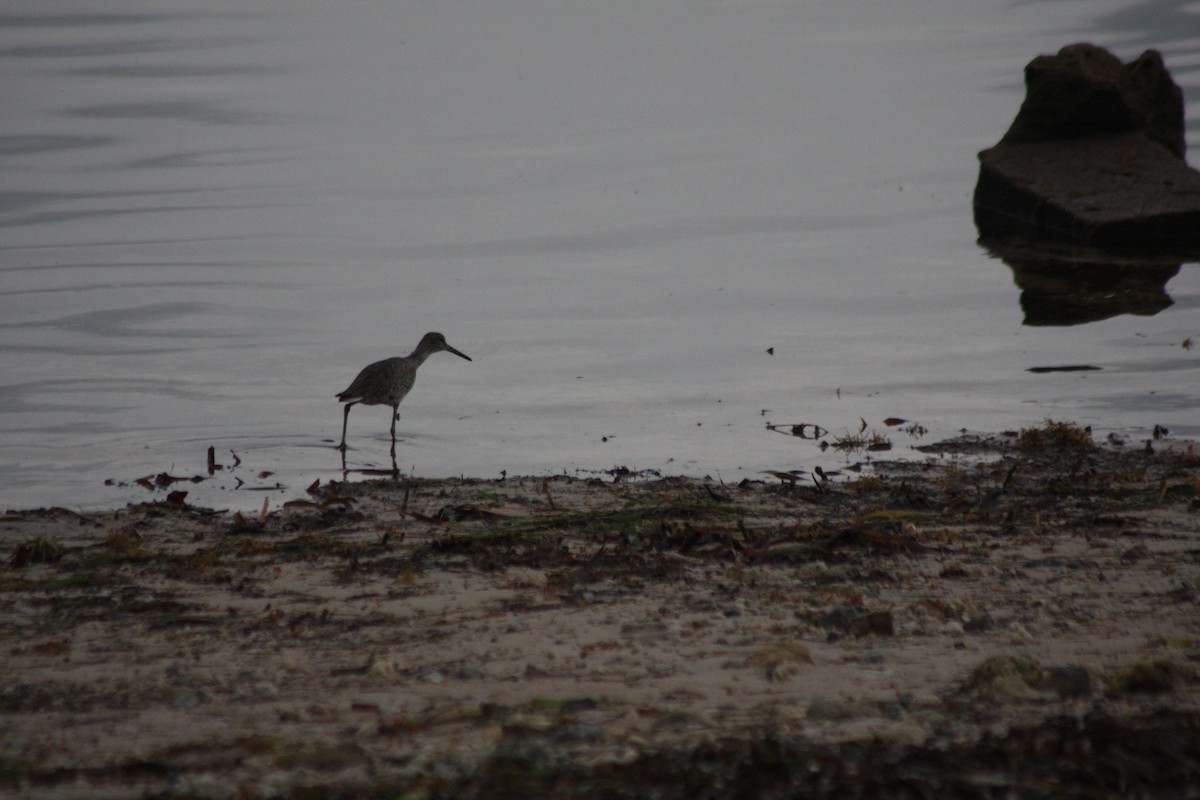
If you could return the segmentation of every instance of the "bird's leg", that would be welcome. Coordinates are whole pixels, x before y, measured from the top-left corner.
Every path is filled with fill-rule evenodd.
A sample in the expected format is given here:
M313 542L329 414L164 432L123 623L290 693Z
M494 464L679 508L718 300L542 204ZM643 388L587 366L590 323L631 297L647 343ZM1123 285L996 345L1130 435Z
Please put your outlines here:
M395 431L395 424L398 417L398 404L391 407L392 409L391 434L393 452L396 440Z
M348 416L350 409L355 403L347 403L344 407L343 429L341 442L339 448L344 454L347 448L345 440L347 431L348 420Z

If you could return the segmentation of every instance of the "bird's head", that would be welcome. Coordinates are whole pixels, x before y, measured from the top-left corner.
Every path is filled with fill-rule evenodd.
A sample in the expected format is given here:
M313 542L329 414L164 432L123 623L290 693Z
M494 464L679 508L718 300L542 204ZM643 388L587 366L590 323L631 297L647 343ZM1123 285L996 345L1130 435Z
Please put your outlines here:
M442 351L449 352L469 361L473 359L448 344L443 334L436 332L430 332L424 335L417 348L417 352L422 353L426 355Z

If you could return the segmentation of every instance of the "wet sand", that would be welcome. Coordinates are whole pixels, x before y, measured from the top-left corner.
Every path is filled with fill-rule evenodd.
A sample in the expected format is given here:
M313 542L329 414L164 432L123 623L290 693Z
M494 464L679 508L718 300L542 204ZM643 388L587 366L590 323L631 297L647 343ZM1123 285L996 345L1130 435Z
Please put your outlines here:
M307 499L261 516L220 513L165 499L105 513L9 511L0 524L8 563L1 573L0 793L24 797L830 797L858 793L893 796L1195 796L1200 789L1200 457L1188 443L1091 447L997 436L935 444L924 462L882 462L824 483L811 476L727 484L708 478L647 478L619 471L601 478L385 480L315 486Z

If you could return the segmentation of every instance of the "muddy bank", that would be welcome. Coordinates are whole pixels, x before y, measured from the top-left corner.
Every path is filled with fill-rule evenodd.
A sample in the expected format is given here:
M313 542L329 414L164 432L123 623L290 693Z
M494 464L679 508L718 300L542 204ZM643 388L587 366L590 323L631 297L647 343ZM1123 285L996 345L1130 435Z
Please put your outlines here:
M973 438L932 446L924 463L885 463L832 482L766 480L732 485L698 478L385 481L315 487L311 499L262 517L221 514L169 501L87 516L60 510L8 512L0 525L8 564L1 572L0 792L26 797L363 797L812 797L885 794L892 796L1183 796L1200 792L1200 495L1200 457L1189 445L1098 447L1049 427L1040 436Z

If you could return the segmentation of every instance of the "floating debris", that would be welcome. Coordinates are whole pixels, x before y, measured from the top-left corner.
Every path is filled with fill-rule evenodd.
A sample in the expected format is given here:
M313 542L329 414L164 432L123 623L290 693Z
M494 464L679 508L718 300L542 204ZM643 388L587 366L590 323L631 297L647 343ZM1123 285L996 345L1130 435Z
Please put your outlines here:
M786 424L767 423L766 428L772 431L799 438L809 440L816 440L828 435L828 430L816 424L810 423Z
M167 488L176 483L182 482L199 483L208 479L204 476L196 475L189 477L175 476L166 472L162 472L155 475L148 475L135 479L133 482L149 491L153 491Z
M1043 366L1031 367L1027 369L1028 372L1040 374L1044 373L1067 372L1094 371L1099 371L1103 368L1093 365L1060 365L1056 366Z

